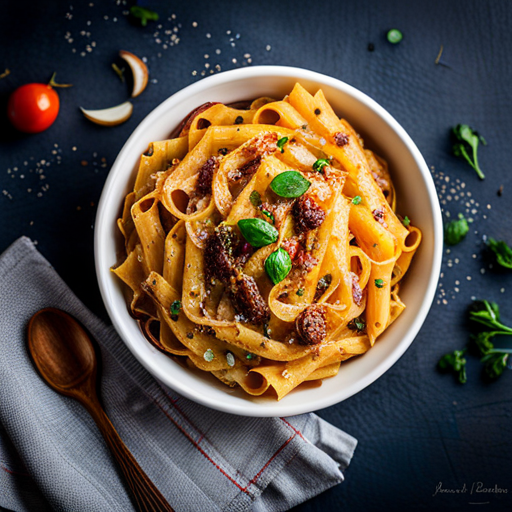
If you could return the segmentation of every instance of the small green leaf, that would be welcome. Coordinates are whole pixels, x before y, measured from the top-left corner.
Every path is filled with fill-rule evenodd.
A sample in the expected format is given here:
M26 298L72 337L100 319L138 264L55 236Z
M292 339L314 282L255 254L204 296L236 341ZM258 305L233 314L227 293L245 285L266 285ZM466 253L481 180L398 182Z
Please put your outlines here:
M253 206L257 207L261 205L262 203L261 196L259 192L255 190L253 190L250 195L249 198L250 201Z
M438 368L443 371L452 371L457 377L458 381L462 384L466 383L467 379L466 370L466 360L463 356L467 349L464 349L459 351L457 350L451 353L446 354L439 360L438 364Z
M263 215L264 215L269 218L273 225L274 223L275 225L275 219L274 215L270 212L266 210L262 209L261 211Z
M153 21L158 21L159 15L155 12L149 9L142 7L134 5L135 6L130 7L130 14L134 17L140 19L141 25L145 27L148 20Z
M303 296L305 292L305 289L304 288L300 288L296 291L296 295L301 296Z
M459 124L452 129L453 136L456 142L453 147L453 152L455 156L465 159L470 166L477 172L479 178L483 180L485 176L479 166L477 152L480 141L483 145L487 145L485 139L470 127L465 124ZM469 151L471 151L471 155L470 157Z
M381 279L375 279L375 286L378 288L383 288L384 286L384 281Z
M246 354L246 358L247 360L251 360L257 357L256 356L256 355L252 353L248 353Z
M288 142L289 138L287 137L281 137L277 142L277 147L280 149L281 153L284 153L284 144Z
M287 198L293 198L301 196L308 190L311 184L308 180L304 178L300 172L296 171L284 171L275 177L270 184L270 188L279 196Z
M352 203L355 205L359 205L361 203L362 199L360 196L356 196L352 199Z
M463 215L459 213L459 219L449 222L445 225L444 232L444 240L447 245L455 245L461 242L465 237L469 231L469 227L467 222Z
M366 323L362 320L357 317L353 319L347 324L348 329L355 330L355 331L362 332L364 331L366 327Z
M176 300L171 304L170 311L172 315L178 315L182 307L182 305L181 301L177 300Z
M289 273L292 267L291 259L289 254L286 250L279 248L267 257L264 264L267 274L275 285L284 280Z
M325 159L317 159L313 165L312 167L314 171L321 172L323 172L323 168L326 166L330 165L329 160Z
M204 354L203 356L205 360L205 361L210 362L214 359L215 355L212 349L207 349Z
M277 241L279 233L275 227L262 219L252 218L248 219L243 219L238 222L238 226L245 239L254 247L262 247L268 245Z
M505 268L512 269L512 249L503 241L497 241L493 238L489 238L487 244L489 248L493 251L496 257L497 263Z
M409 220L408 216L405 216L402 222L405 227L409 227L410 223L410 218Z
M403 38L403 35L401 31L397 29L392 29L387 32L387 39L389 43L395 44L399 43Z

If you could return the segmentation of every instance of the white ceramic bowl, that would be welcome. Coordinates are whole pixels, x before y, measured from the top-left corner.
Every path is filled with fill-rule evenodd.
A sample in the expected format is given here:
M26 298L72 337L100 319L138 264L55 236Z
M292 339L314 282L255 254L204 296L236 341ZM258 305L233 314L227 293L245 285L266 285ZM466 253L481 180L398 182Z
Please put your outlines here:
M239 69L211 76L189 86L170 97L152 111L139 125L125 144L113 165L103 190L97 213L95 229L95 250L96 270L103 299L113 324L131 352L151 374L183 395L208 407L235 414L261 417L295 415L331 406L355 394L373 382L391 367L412 343L426 317L435 294L442 257L442 218L435 188L427 166L418 149L406 132L390 114L365 94L341 81L315 72L297 68L277 66L262 66ZM141 333L135 320L130 316L120 281L109 270L116 262L122 243L116 224L124 197L133 184L140 156L151 141L163 140L189 112L206 101L229 103L264 96L283 98L298 80L312 93L321 87L336 112L348 120L363 137L367 146L387 159L396 188L399 212L408 215L423 232L423 240L401 289L401 298L408 307L394 324L381 336L375 346L366 354L342 364L338 375L324 381L321 387L296 390L278 402L273 399L247 396L239 389L230 389L205 372L187 370L149 344Z

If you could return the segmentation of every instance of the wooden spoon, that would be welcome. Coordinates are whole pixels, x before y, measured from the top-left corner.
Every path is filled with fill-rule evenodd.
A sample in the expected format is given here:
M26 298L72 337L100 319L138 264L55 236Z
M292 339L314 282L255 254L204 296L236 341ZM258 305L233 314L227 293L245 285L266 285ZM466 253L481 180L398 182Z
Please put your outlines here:
M93 344L83 327L71 316L63 311L52 307L38 311L30 320L28 326L28 350L39 373L49 386L59 393L75 399L83 405L95 421L127 481L139 510L149 512L164 511L173 512L172 508L138 464L124 443L108 418L99 401L96 389L97 359Z

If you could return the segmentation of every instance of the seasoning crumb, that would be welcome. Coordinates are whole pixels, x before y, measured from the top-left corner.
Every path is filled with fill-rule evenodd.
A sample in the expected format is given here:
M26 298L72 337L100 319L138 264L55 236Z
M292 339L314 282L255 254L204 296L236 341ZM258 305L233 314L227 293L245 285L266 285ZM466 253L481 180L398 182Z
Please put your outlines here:
M375 49L375 47L373 43L369 43L367 47L367 49L369 52L373 52Z
M504 186L502 185L501 185L497 192L497 194L500 198L502 196L503 192L503 190Z
M86 160L82 160L81 163L81 165L85 167L86 165L87 167L88 163Z

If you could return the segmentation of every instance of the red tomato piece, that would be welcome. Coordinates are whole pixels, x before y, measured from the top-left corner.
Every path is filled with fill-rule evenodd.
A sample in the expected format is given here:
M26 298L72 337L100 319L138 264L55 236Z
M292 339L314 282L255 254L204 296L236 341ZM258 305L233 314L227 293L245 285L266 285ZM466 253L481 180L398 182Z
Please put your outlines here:
M13 126L19 130L26 133L38 133L45 130L53 124L59 112L59 96L53 88L46 84L34 83L21 86L11 94L8 103L8 117Z

